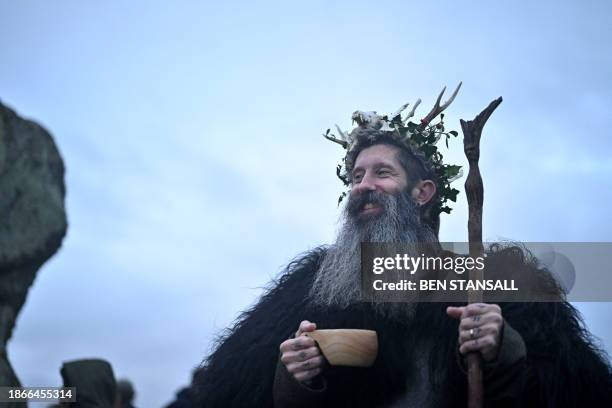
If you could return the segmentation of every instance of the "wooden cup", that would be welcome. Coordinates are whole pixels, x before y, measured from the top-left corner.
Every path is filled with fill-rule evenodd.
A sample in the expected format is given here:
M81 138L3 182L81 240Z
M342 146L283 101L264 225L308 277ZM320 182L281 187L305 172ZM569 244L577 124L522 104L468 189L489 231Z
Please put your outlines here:
M317 330L316 331L304 333L316 341L322 353L331 365L359 367L371 367L375 362L378 351L378 344L377 333L371 330L349 329L334 329L332 330Z

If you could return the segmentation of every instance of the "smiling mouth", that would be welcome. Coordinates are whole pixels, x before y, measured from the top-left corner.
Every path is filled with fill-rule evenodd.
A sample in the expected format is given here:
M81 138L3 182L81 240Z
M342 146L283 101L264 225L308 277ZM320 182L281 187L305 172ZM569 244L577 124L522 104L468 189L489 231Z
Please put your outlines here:
M382 211L382 207L379 205L371 203L366 203L363 207L360 212L360 214L366 214L375 213L381 211Z

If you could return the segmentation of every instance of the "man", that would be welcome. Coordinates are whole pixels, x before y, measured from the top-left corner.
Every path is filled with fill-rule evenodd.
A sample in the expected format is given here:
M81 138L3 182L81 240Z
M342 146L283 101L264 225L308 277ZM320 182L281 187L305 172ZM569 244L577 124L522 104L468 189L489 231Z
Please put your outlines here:
M135 398L135 391L132 383L127 379L122 379L117 381L117 396L116 405L120 408L134 408L133 402Z
M74 387L76 390L76 402L63 402L62 406L66 407L85 408L111 408L115 407L116 397L116 383L111 364L104 360L100 359L84 359L64 362L60 370L64 387Z
M345 225L335 246L330 249L316 275L310 294L314 302L326 306L338 305L344 308L359 301L360 277L359 257L355 255L361 242L428 242L436 239L431 227L420 224L418 208L427 205L436 194L436 183L428 179L423 180L424 170L418 171L419 162L382 135L376 138L376 143L359 151L351 173L352 187L349 204L347 208L349 221ZM464 354L469 351L480 351L487 362L492 362L499 353L503 320L499 306L478 304L465 307L448 307L447 312L450 316L461 319L459 334L460 351ZM277 387L291 389L291 384L278 385L288 381L282 378L286 372L307 388L303 390L293 389L293 394L308 390L308 382L322 373L326 363L320 351L311 338L304 337L304 333L316 330L316 324L303 320L294 338L283 342L280 347L283 367L277 369ZM524 357L522 339L506 324L506 346L511 350L520 350L512 361L505 361L509 367ZM398 321L411 319L414 305L381 304L377 306L390 314L397 314ZM275 393L279 402L292 399L286 390L277 389ZM407 173L408 168L416 169L411 179ZM478 338L470 335L471 329L478 330ZM409 404L415 404L415 396L411 395L412 400ZM412 214L413 220L405 215ZM394 231L393 224L399 227Z
M360 246L362 242L380 242L437 243L438 216L449 196L450 173L431 146L436 133L443 133L443 125L403 123L398 113L389 119L370 113L356 112L353 117L360 126L347 135L341 132L339 138L326 136L347 148L344 173L337 173L352 188L344 212L344 223L333 246L313 250L292 262L281 277L252 309L244 313L220 341L217 349L206 361L198 387L201 406L365 406L438 407L465 406L467 399L463 356L470 351L480 353L484 361L485 402L493 406L606 406L611 399L610 367L604 355L594 347L575 310L565 302L533 304L474 304L467 306L417 302L385 303L366 301L360 289ZM313 339L304 335L314 329L354 328L376 330L380 352L371 368L330 366ZM505 275L517 270L539 276L545 283L549 276L536 268L536 263L515 247L493 249L488 258L487 268Z

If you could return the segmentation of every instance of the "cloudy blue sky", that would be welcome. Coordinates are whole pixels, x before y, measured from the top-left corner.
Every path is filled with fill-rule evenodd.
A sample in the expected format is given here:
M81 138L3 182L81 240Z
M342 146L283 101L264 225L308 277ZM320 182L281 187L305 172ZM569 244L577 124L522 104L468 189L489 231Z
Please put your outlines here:
M70 227L61 251L39 272L7 351L24 385L59 385L61 361L94 356L110 360L118 377L130 377L138 390L137 406L162 407L189 378L191 370L210 349L212 337L261 294L261 289L295 254L333 239L338 217L336 199L342 187L333 174L342 150L319 135L335 123L349 129L351 112L357 109L389 112L420 97L425 111L443 85L465 84L447 116L446 125L458 127L458 118L471 118L500 94L505 100L487 125L480 164L485 178L484 236L489 239L506 238L528 241L612 241L610 217L612 162L610 143L612 100L611 7L608 2L455 1L295 2L21 1L0 2L0 100L23 116L37 120L53 134L66 162L67 204ZM590 329L612 351L612 320L609 303L579 304ZM442 219L442 240L466 240L466 202L462 195L453 214ZM466 164L458 141L446 156L451 162Z

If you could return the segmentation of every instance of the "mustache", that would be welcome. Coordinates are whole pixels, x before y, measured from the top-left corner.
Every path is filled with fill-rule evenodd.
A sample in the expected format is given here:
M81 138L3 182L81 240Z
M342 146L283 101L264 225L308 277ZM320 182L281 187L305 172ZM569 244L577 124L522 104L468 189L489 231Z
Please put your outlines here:
M348 214L354 217L358 215L361 210L369 203L383 207L384 210L388 209L389 203L393 198L388 194L378 191L369 191L369 192L357 195L350 195L347 203L346 210Z

